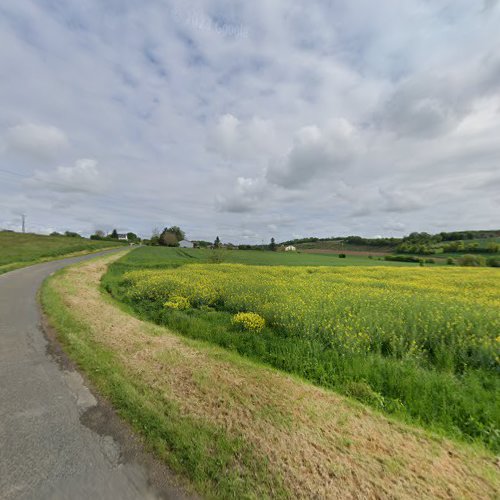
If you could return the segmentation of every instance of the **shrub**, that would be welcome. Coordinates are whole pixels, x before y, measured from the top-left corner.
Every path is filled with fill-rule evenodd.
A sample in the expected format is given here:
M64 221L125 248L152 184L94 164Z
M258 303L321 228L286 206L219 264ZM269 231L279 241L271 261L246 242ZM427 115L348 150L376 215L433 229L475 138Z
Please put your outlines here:
M455 263L454 259L450 257L448 258L447 259L447 265L454 265Z
M387 261L406 262L412 262L419 263L421 259L417 258L419 257L400 255L386 255L383 259Z
M259 314L250 312L241 312L234 315L232 319L232 323L237 326L244 330L255 332L261 332L265 325L265 320Z
M431 258L427 258L426 260L425 258L425 263L434 264L435 262L435 260Z
M383 408L384 406L384 397L379 393L373 390L371 386L367 382L363 381L350 381L346 383L344 390L347 395L360 401L364 403L369 404L376 407Z
M346 258L346 254L342 253L340 253L339 256L339 258Z
M459 258L458 261L461 266L476 267L484 266L486 263L485 258L479 255L466 254Z
M208 260L210 263L219 264L225 261L226 259L226 253L224 249L220 248L215 248L210 251L210 253L208 256Z
M487 259L487 265L491 267L500 267L500 258L494 257Z
M189 299L183 296L173 295L168 301L164 303L164 307L166 308L180 310L185 310L190 308L191 306Z

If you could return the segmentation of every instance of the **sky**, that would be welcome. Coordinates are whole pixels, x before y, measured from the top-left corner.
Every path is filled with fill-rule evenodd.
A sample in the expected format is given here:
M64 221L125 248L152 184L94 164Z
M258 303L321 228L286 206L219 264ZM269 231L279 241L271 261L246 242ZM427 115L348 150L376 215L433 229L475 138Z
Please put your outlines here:
M46 233L70 230L86 235L98 230L131 231L148 238L153 229L179 224L189 238L240 243L257 243L311 236L325 237L333 235L400 236L415 231L435 232L465 229L499 229L500 219L500 4L494 0L404 0L244 1L84 0L73 2L54 0L18 0L0 4L0 228L20 230L22 214L26 214L27 231Z

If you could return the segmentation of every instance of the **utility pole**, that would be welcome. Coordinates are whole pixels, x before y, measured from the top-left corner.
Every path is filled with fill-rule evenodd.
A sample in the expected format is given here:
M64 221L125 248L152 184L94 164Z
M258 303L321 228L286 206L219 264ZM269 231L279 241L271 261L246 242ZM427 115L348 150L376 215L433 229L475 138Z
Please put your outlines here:
M25 220L26 216L25 214L21 214L22 220L22 233L25 233Z

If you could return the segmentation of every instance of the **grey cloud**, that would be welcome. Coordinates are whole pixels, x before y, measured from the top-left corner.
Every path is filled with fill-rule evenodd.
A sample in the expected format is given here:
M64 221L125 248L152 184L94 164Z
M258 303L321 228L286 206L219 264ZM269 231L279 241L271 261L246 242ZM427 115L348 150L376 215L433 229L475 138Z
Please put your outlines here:
M379 191L383 201L382 210L389 212L410 212L422 208L426 205L425 201L421 198L421 196L413 192L396 189L379 189Z
M314 178L323 174L342 170L348 166L354 153L353 140L353 128L345 119L340 119L331 124L328 128L322 130L316 126L309 126L301 128L297 133L292 147L285 157L271 161L267 171L267 180L271 183L287 188L300 188L307 184Z
M382 125L393 131L399 136L407 136L429 138L446 133L456 126L464 111L463 105L454 94L452 82L436 79L430 75L418 81L410 80L401 84L387 101L383 110L381 119Z
M245 213L254 211L258 208L254 200L248 199L241 199L236 196L228 197L220 196L220 195L216 197L216 209L221 212L238 213Z
M483 11L486 12L487 12L493 9L498 6L498 0L483 0Z
M384 230L389 231L400 232L404 232L406 229L406 225L403 223L395 221L387 221L382 227Z
M357 207L349 213L350 217L364 217L369 215L375 212L375 210L374 210L365 204L361 204L361 205Z
M378 112L378 119L382 126L394 132L397 136L421 138L433 138L446 134L456 128L471 110L475 101L491 95L500 95L500 59L497 54L488 52L486 56L472 62L464 61L463 66L463 72L458 72L456 68L440 70L412 76L399 83Z

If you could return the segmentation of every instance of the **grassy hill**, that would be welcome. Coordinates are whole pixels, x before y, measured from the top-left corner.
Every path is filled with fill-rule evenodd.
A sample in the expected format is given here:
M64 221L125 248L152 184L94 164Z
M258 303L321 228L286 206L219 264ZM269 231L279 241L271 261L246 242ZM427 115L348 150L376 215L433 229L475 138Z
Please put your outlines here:
M341 240L328 240L324 241L310 242L295 244L297 250L312 253L312 252L327 253L343 253L357 255L355 254L364 255L381 255L390 253L395 250L395 246L384 246L378 247L366 245L345 243Z
M19 233L8 231L0 231L0 274L17 268L22 267L46 260L51 260L77 253L88 253L93 252L107 248L124 245L120 242L96 241L80 237L50 236L28 233Z
M460 236L462 233L449 233L448 239L441 239L439 235L427 235L423 237L418 232L416 237L408 236L401 239L386 239L380 242L376 239L367 239L356 237L338 238L329 240L321 239L314 241L299 241L292 244L301 252L316 254L335 254L344 253L349 256L365 257L370 255L374 257L401 253L415 256L430 255L437 258L437 262L450 257L455 259L467 254L475 254L480 255L488 259L500 257L500 247L496 251L492 249L492 245L500 246L500 238L495 230L490 233L484 231L476 231L477 235L473 233L463 233L468 238L460 239L451 236ZM443 233L446 237L448 233Z

